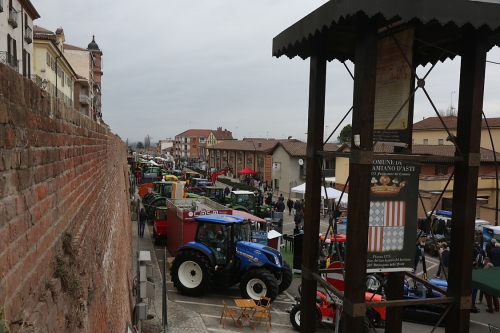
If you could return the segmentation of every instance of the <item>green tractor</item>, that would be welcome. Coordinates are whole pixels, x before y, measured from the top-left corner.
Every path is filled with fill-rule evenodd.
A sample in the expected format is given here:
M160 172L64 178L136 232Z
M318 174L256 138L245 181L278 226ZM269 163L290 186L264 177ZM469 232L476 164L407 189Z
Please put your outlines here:
M152 220L155 215L156 208L162 206L166 206L166 198L172 198L172 184L175 182L167 181L153 182L153 190L144 195L142 199L143 204L148 215Z
M216 186L205 186L204 188L206 197L218 203L223 204L227 201L225 196L224 193L224 187Z
M235 210L245 211L246 212L255 215L259 217L265 217L266 213L270 211L270 207L266 204L262 204L258 201L258 197L254 193L254 192L242 190L238 190L236 191L232 191L229 198L229 202L226 197L226 206Z

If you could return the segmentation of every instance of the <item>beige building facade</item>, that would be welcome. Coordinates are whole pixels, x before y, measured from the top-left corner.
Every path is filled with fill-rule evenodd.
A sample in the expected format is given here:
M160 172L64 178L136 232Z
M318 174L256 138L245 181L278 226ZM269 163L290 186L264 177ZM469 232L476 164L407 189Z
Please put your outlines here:
M412 136L413 137L412 144L431 145L453 145L452 141L447 139L449 135L448 134L438 117L430 117L414 124ZM487 118L488 121L482 120L481 139L481 147L493 150L493 146L494 146L496 150L500 149L500 118ZM457 117L453 116L445 116L441 118L452 135L457 135ZM493 145L492 144L488 128L489 127L493 141Z
M74 107L74 86L77 76L71 65L65 57L63 45L65 38L63 29L58 28L55 33L47 29L34 25L34 55L33 72L34 76L33 81L46 89L49 93L65 102L67 104Z
M41 17L40 16L30 0L0 0L0 62L10 67L27 78L31 78L33 67L33 21Z

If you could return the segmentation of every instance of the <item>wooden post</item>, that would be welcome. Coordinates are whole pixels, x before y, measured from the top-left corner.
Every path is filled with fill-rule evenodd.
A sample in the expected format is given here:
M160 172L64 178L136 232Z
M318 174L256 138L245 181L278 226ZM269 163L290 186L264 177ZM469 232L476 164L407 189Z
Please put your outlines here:
M325 105L326 73L326 59L320 49L326 45L321 35L316 41L316 49L310 60L310 77L308 123L306 159L306 178L307 190L305 196L305 202L306 208L305 213L303 259L302 268L302 289L301 312L301 322L300 333L306 333L315 332L316 318L316 297L317 283L310 274L317 271L320 216L321 182L321 166L318 159L317 151L323 150L323 136Z
M349 167L350 182L349 187L349 196L357 199L349 201L347 232L349 239L346 250L345 287L345 295L347 299L344 303L345 314L343 332L364 332L364 308L366 285L367 246L369 221L370 183L373 158L373 138L377 48L378 36L377 29L373 21L369 19L362 13L357 13L357 27L356 42L352 126L351 155ZM359 148L354 144L354 135L360 135L360 141ZM352 307L356 303L364 305L361 307Z
M453 196L453 230L456 230L451 235L449 278L448 292L458 297L447 317L446 331L455 333L469 332L469 328L471 300L472 260L472 251L474 244L474 238L478 177L478 173L480 162L480 149L482 114L487 47L485 35L470 25L463 27L463 35L461 64L456 143L464 157L464 161L455 163L455 170Z

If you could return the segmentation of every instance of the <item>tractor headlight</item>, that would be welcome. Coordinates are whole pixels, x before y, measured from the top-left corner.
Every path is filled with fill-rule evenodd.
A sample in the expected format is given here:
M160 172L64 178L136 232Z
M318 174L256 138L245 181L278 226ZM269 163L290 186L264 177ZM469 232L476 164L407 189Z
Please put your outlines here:
M281 264L279 258L276 256L274 256L275 263L277 266L281 266Z

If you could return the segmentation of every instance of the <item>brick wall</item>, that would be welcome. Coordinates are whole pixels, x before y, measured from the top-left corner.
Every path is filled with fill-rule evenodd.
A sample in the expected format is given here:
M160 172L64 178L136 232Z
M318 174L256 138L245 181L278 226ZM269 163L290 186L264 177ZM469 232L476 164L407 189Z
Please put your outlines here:
M128 171L125 143L104 125L93 122L6 66L0 64L0 317L11 332L19 332L23 321L33 326L21 331L53 332L123 332L132 312L132 274Z

